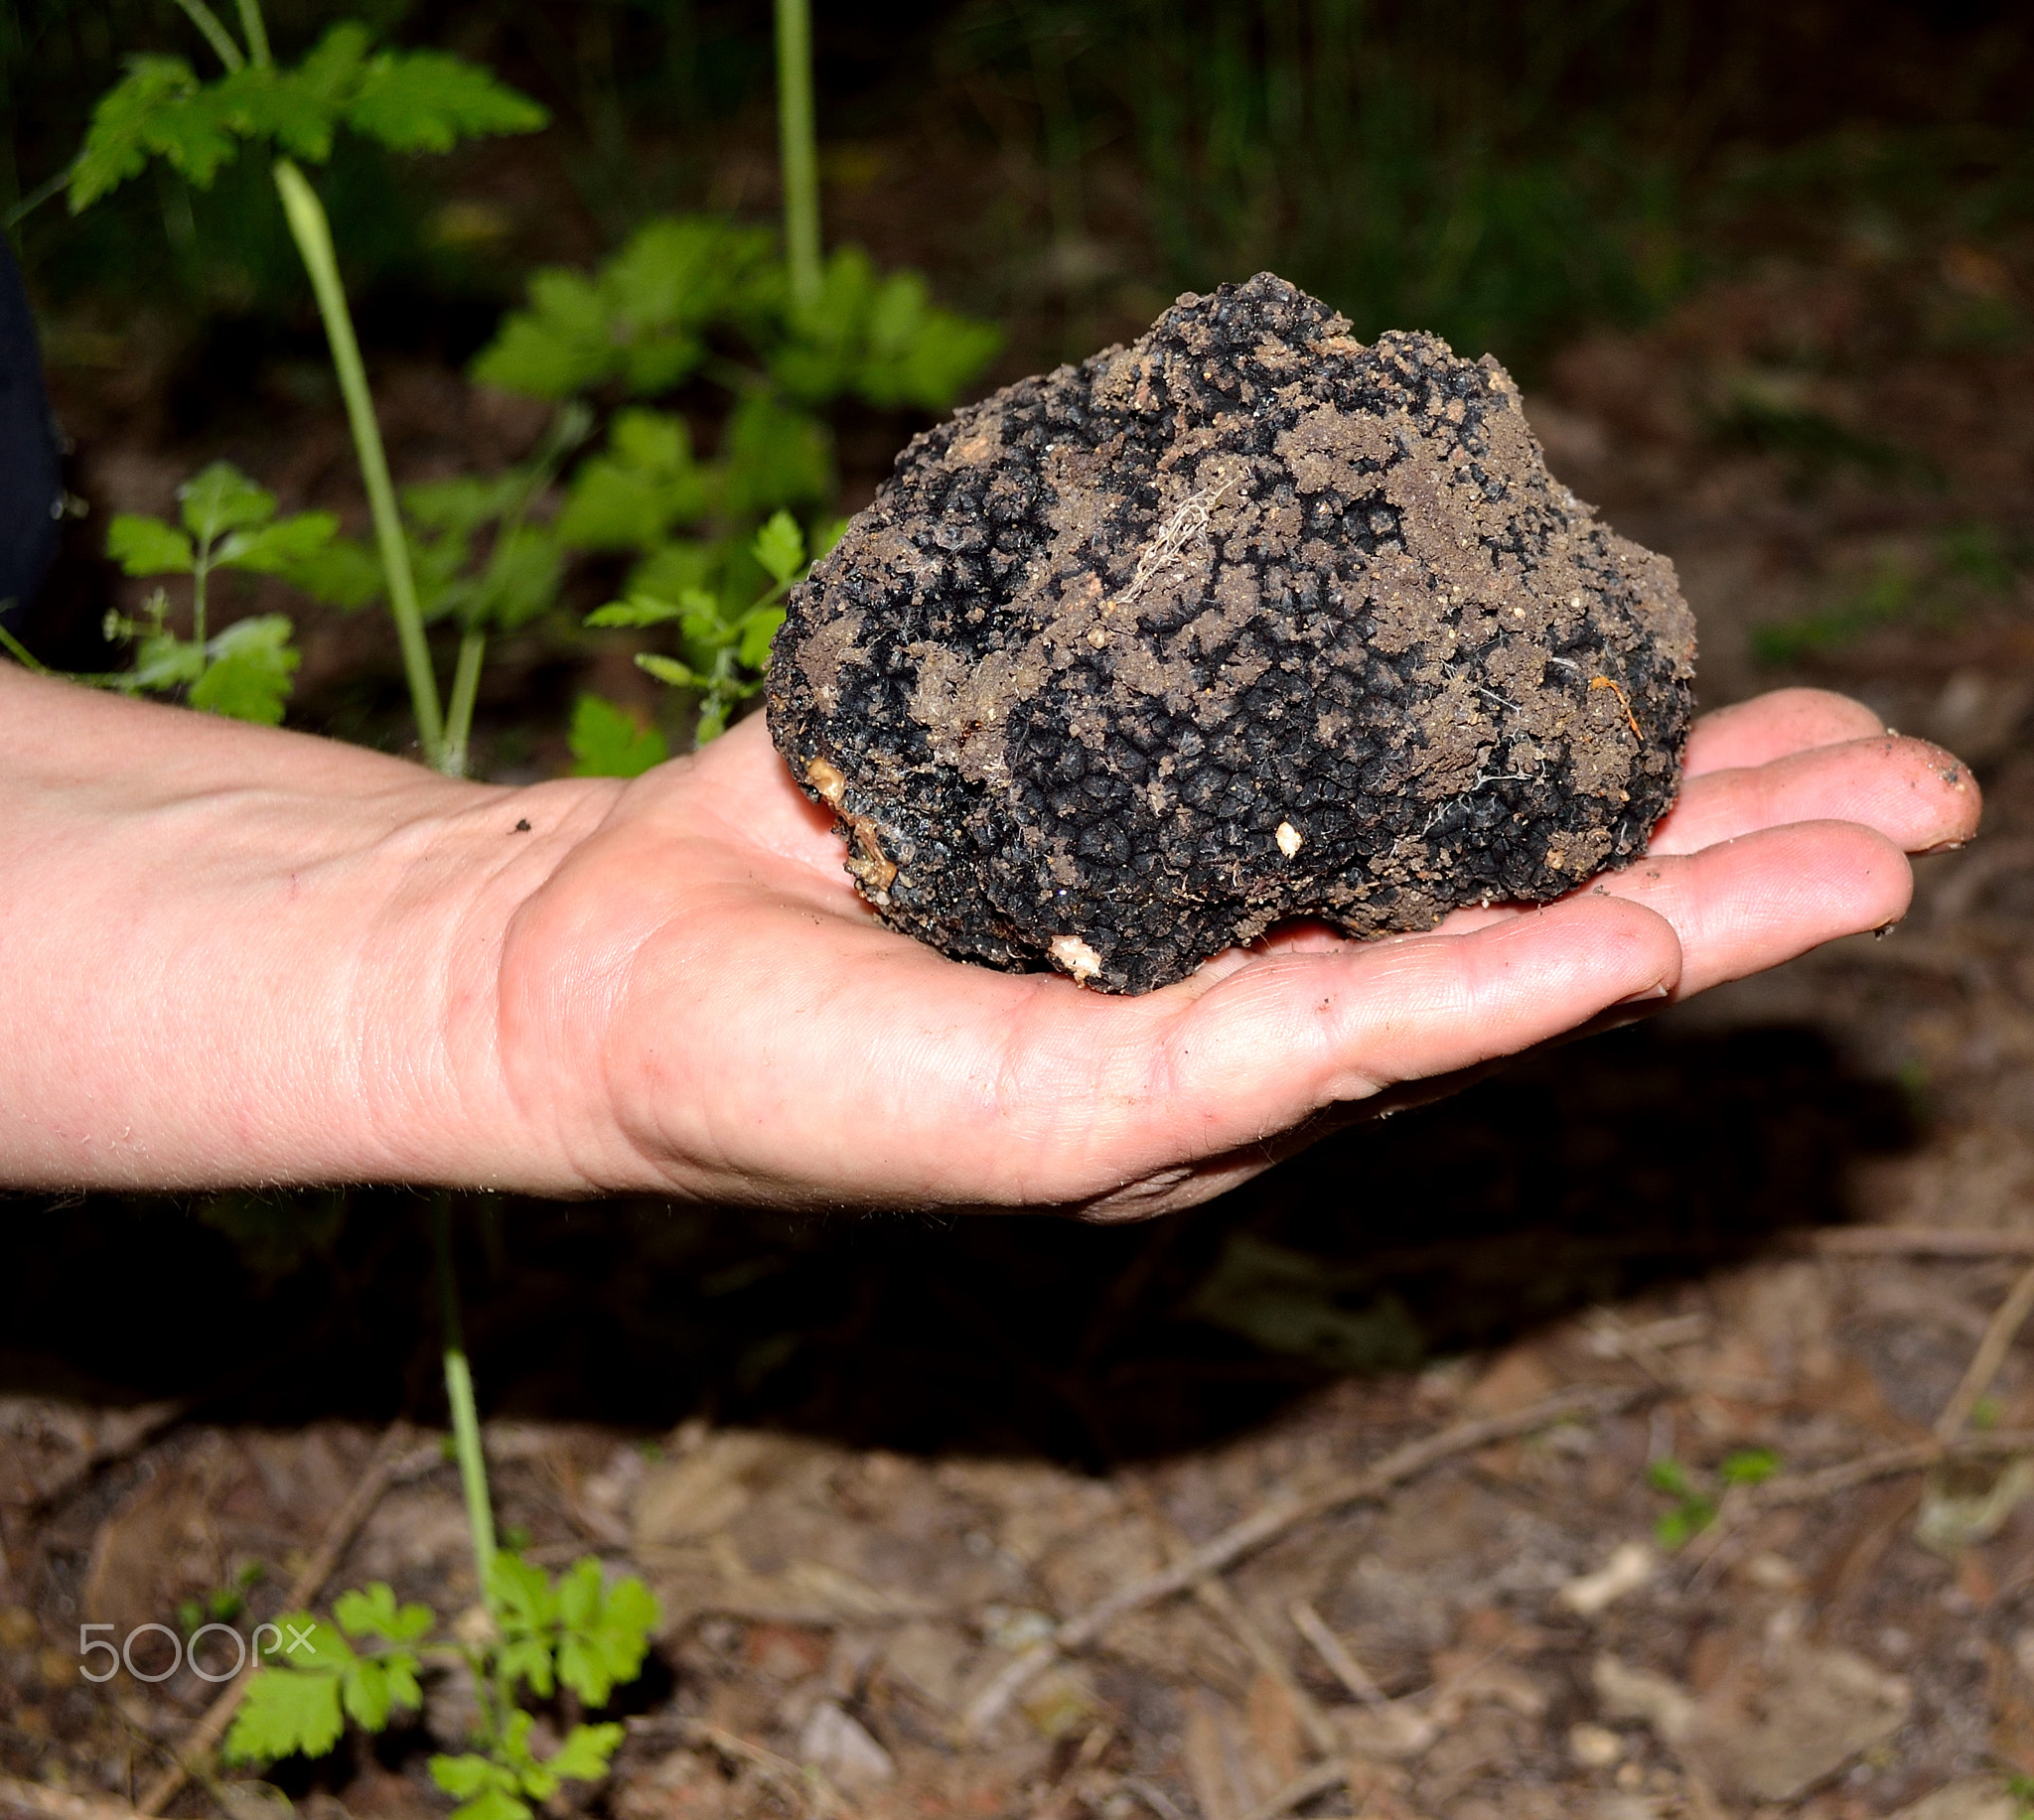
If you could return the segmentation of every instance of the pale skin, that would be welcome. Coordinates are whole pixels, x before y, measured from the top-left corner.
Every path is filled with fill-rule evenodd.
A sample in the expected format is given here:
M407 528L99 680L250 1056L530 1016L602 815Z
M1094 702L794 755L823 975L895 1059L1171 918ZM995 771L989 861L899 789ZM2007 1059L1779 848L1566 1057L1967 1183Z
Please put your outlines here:
M1684 791L1643 862L1543 909L1463 911L1431 933L1363 944L1299 927L1143 999L1103 996L1057 975L1008 975L955 962L882 927L852 889L829 817L799 793L755 717L700 753L632 781L569 779L516 789L453 781L366 750L116 698L0 667L0 1183L47 1190L385 1181L580 1194L620 1190L791 1206L1029 1207L1112 1220L1192 1205L1267 1166L1301 1125L1553 1040L1621 1008L1689 995L1902 916L1913 889L1908 856L1963 842L1976 830L1980 797L1964 767L1936 747L1891 736L1856 702L1788 690L1706 717L1690 739Z

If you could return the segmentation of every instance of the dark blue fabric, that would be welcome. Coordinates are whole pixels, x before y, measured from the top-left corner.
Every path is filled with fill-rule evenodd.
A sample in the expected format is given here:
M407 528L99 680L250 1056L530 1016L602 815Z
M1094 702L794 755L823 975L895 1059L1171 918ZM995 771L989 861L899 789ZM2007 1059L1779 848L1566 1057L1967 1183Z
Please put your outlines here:
M61 529L59 514L62 492L59 448L43 376L38 338L11 247L0 236L0 622L17 628L57 555Z

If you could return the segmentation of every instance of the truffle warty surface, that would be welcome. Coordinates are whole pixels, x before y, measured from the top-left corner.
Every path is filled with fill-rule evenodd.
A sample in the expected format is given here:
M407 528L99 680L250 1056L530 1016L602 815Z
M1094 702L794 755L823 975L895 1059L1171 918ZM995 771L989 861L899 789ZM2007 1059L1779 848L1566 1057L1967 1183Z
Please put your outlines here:
M911 442L875 499L793 597L770 663L769 716L777 746L805 790L836 813L857 885L887 923L957 957L1011 970L1059 969L1112 992L1158 988L1283 918L1316 915L1359 935L1425 928L1459 905L1551 899L1639 852L1673 796L1691 703L1694 629L1669 561L1614 534L1546 471L1508 373L1419 333L1357 342L1346 320L1274 275L1180 300L1136 343L1008 387Z

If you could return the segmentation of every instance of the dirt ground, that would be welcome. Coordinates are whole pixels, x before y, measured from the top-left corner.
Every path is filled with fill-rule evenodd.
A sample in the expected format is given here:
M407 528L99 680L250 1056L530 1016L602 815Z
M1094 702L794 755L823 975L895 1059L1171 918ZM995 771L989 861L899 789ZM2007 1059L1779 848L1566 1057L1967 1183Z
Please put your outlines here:
M576 1347L629 1354L654 1306L589 1333L542 1324L581 1295L563 1239L532 1238L513 1320L476 1317L478 1369L509 1414L488 1426L502 1517L553 1566L586 1551L648 1578L664 1613L650 1671L617 1701L630 1733L609 1782L554 1806L627 1820L810 1813L1267 1820L1282 1812L1454 1820L1749 1816L2008 1820L2034 1752L2034 1357L2014 1340L2034 1254L2034 355L1950 332L2024 276L1955 248L1938 270L1783 266L1701 293L1659 329L1570 349L1527 406L1557 472L1623 531L1672 555L1703 627L1702 693L1710 706L1789 679L1845 688L1966 757L1988 792L1984 835L1965 852L1925 861L1911 917L1670 1013L1656 1026L1536 1058L1455 1103L1361 1130L1162 1236L1001 1226L751 1239L749 1264L789 1307L820 1272L838 1304L784 1344L759 1327L683 1423L657 1420L658 1396L551 1395L545 1366ZM304 1354L269 1376L309 1383L297 1405L198 1395L108 1309L95 1336L54 1339L35 1326L36 1265L10 1295L0 1435L1 1804L82 1820L128 1810L186 1745L215 1691L197 1678L81 1680L75 1627L165 1622L257 1565L246 1619L269 1615L362 1484L358 1531L338 1534L324 1596L377 1578L451 1615L475 1595L456 1477L434 1436L387 1417L435 1407L405 1348L365 1318L309 1343L358 1361L365 1389L326 1398ZM445 1811L422 1763L459 1735L459 1688L438 1675L417 1724L269 1775L310 1820L399 1820ZM143 446L86 459L103 508L156 509L180 467ZM168 1811L272 1817L276 1796L205 1773ZM133 1230L87 1210L37 1221L61 1261L67 1223L138 1247ZM492 407L422 373L403 382L482 428ZM305 475L345 457L331 425L299 443ZM266 473L292 505L317 487ZM991 1320L966 1298L1003 1280Z

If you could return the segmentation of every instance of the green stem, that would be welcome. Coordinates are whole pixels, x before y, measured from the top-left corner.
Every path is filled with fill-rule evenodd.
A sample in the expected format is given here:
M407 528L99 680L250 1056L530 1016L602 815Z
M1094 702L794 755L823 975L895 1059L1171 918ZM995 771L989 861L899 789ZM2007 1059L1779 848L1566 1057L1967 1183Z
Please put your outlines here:
M243 67L245 60L238 46L205 0L177 0L177 3L207 39L229 72L238 70Z
M47 676L55 673L43 663L10 632L4 627L0 627L0 647L4 647L16 660L33 673Z
M209 563L203 554L193 568L193 639L198 649L201 673L204 667L208 621L208 597ZM210 547L208 542L204 547L208 556Z
M477 630L468 631L462 638L448 707L444 764L441 768L448 776L465 776L468 762L471 727L487 641L486 632Z
M251 60L257 67L267 67L272 61L270 48L263 18L257 0L237 0L239 18Z
M445 746L441 704L416 594L407 541L401 524L378 426L333 247L328 217L314 190L290 159L278 159L272 170L297 246L310 275L328 337L334 367L341 386L367 494L424 758L435 769L444 770Z
M794 302L802 309L817 302L821 285L819 212L808 0L775 0L782 179L788 263Z
M482 1602L491 1614L496 1610L491 1585L496 1539L471 1374L464 1348L450 1241L450 1194L441 1190L432 1196L432 1228L441 1317L444 1376L453 1426L455 1447Z

